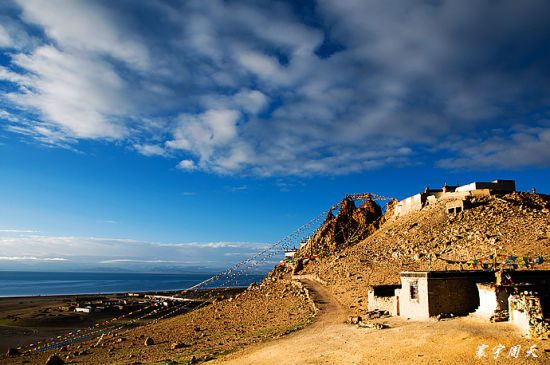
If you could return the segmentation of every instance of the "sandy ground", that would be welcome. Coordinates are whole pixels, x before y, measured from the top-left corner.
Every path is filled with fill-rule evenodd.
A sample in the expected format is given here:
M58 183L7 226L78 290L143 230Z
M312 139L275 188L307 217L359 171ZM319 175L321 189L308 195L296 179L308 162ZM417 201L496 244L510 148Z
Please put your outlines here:
M514 326L507 323L492 324L470 317L437 321L409 321L396 317L377 321L391 327L380 330L362 328L344 323L346 314L345 310L326 289L316 282L304 281L318 305L319 310L317 320L305 329L275 341L250 347L214 361L213 364L353 364L432 364L436 363L449 364L467 364L494 363L527 364L550 363L550 342L521 338ZM517 345L521 346L518 357L509 356L510 348ZM483 345L487 345L484 351L486 356L476 357L478 348ZM539 357L525 356L533 344L537 347L533 354ZM505 346L495 359L495 349L500 345Z

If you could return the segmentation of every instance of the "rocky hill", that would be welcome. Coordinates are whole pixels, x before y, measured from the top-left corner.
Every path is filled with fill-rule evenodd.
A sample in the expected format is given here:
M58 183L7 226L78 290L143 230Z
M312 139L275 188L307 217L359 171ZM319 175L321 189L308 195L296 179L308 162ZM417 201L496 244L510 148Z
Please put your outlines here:
M377 224L382 215L381 207L374 201L370 199L366 200L358 209L353 201L346 197L342 202L336 216L330 211L322 225L313 236L305 244L300 250L300 256L307 257L319 255L324 256L325 254L335 252L342 248L356 243L366 238L378 228Z
M327 242L335 235L323 235L329 225L325 224L312 241L299 253L302 258L315 251L315 244L321 245L319 251L330 246L331 252L323 257L310 256L298 273L318 277L329 286L332 293L353 313L361 314L367 310L367 286L372 285L399 283L399 273L404 270L418 270L473 269L473 267L454 262L479 259L493 254L534 257L550 257L550 196L546 195L516 192L511 194L474 198L471 208L457 214L447 214L443 201L428 205L421 210L399 217L392 217L393 202L388 206L386 215L360 229L368 236L355 244L338 246L338 241ZM535 269L550 269L550 264L545 262L541 265L536 265ZM342 208L340 214L354 215ZM341 216L339 222L344 222L345 218Z

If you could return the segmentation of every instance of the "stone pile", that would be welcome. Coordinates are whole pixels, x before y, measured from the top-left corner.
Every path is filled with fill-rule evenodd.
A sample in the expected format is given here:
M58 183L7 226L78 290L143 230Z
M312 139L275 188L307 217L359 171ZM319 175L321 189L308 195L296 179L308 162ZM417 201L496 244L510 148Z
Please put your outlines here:
M528 322L529 330L529 338L546 339L550 338L550 325L544 317L540 297L537 295L530 294L532 295L515 295L510 298L510 311L517 311L525 313Z

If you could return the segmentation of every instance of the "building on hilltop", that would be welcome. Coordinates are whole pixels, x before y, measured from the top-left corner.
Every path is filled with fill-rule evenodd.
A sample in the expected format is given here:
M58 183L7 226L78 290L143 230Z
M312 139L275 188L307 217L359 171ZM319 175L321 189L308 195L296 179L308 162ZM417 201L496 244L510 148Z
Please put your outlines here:
M427 187L423 193L419 193L405 199L397 203L394 212L394 216L400 216L405 215L412 211L417 211L429 204L439 201L447 201L446 210L449 213L457 213L469 207L469 201L472 197L487 196L497 193L510 193L515 191L515 180L499 180L501 179L490 182L473 182L469 184L461 186L452 186L445 184L442 189L431 189Z
M491 182L473 182L467 185L456 187L456 192L461 192L477 190L488 189L496 192L500 192L507 193L515 191L515 180L504 180L498 179Z

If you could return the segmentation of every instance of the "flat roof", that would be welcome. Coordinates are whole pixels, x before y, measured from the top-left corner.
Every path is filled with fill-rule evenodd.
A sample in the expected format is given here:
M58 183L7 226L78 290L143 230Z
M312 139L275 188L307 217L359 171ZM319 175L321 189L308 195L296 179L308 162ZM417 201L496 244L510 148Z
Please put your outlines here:
M407 271L401 272L400 277L425 278L452 278L461 277L459 278L473 277L494 278L494 271L470 270L450 270L446 271Z

